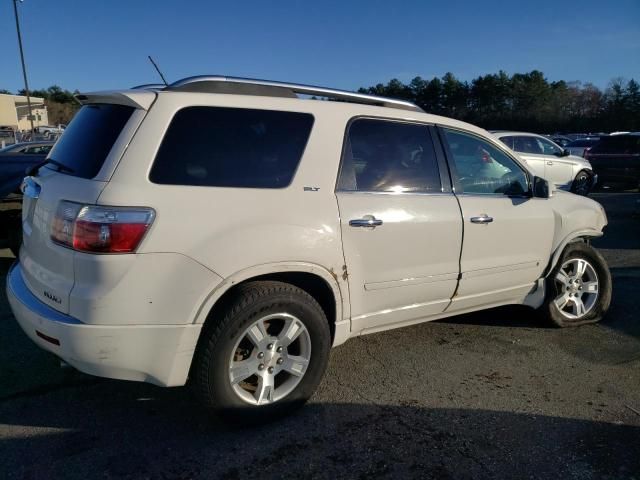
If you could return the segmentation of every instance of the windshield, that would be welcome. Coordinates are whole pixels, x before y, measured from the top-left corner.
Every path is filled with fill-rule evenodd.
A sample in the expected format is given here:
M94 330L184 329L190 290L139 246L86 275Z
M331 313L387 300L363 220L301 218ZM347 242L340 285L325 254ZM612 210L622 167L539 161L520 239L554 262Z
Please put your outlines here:
M115 142L134 110L132 107L110 104L84 105L78 112L50 153L48 157L68 167L72 175L90 179L97 175Z

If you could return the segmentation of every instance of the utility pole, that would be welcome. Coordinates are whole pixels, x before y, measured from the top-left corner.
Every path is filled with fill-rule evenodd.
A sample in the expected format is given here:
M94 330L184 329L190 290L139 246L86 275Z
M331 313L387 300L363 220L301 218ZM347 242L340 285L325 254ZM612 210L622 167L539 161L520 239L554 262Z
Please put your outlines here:
M28 114L30 122L32 138L33 140L34 130L33 117L30 98L30 94L28 85L26 69L24 57L22 41L20 28L18 15L17 4L18 0L13 0L14 11L20 54L24 81L28 107Z

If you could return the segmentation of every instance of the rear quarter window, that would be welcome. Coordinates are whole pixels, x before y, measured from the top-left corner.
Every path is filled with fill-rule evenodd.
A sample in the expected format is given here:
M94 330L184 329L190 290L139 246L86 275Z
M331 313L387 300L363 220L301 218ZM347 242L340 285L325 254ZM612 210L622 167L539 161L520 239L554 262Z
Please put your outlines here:
M150 181L159 184L252 188L284 188L290 184L303 154L313 125L313 116L305 113L235 108L197 106L184 108L175 114L164 137L150 173Z
M49 157L67 166L71 170L64 172L71 175L89 179L95 177L102 167L113 146L135 109L128 106L109 104L84 105L74 117L62 136L50 152Z

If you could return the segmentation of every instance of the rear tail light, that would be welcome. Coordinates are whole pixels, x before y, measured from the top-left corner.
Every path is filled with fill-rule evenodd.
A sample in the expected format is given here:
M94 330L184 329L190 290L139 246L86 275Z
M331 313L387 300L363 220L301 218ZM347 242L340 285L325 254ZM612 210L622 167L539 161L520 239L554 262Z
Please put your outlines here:
M59 205L52 225L51 238L54 242L78 251L100 253L130 253L136 250L149 227L152 223L155 216L154 210L149 208L127 207L114 207L83 205L62 200Z

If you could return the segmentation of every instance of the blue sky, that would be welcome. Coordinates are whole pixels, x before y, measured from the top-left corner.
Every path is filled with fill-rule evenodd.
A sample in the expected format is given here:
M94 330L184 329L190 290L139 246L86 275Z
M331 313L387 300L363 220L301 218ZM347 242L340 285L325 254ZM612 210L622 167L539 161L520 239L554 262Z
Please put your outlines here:
M450 71L463 80L502 69L510 73L540 69L552 80L581 80L604 88L613 77L640 78L640 0L564 0L527 2L485 0L461 1L344 0L340 1L244 1L240 2L140 0L26 0L19 4L30 84L33 89L56 84L68 89L91 90L118 88L159 81L146 57L149 53L157 60L169 81L196 74L222 74L290 81L351 89L386 81L394 77L407 81L418 75L428 79ZM11 0L0 0L0 43L3 47L0 64L0 87L14 91L23 88Z

